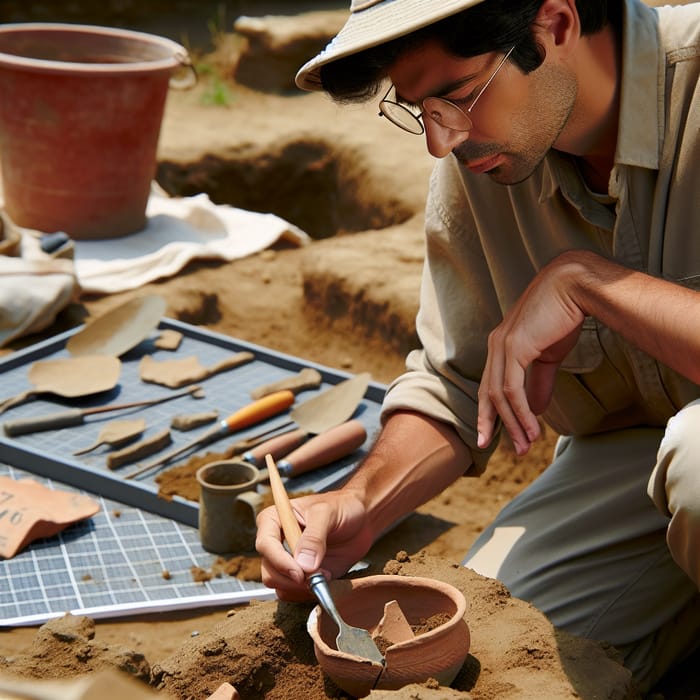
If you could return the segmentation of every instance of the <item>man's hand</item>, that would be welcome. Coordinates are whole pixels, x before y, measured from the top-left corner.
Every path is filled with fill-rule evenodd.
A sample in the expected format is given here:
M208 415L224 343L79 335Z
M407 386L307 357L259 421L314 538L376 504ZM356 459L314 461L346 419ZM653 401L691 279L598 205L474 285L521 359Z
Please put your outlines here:
M499 415L519 455L525 454L534 440L540 436L540 427L536 416L546 408L550 400L558 367L577 341L585 315L572 295L580 265L568 262L568 254L564 254L540 271L502 321L489 335L487 359L479 390L478 431L478 447L486 447L493 439L495 420Z
M293 499L292 506L304 530L295 552L289 554L282 544L283 537L277 509L273 506L262 511L257 517L257 529L256 548L262 557L262 584L276 590L281 600L304 600L312 597L306 582L307 575L320 570L329 578L336 578L342 575L370 549L372 539L362 501L351 491L337 491Z
M305 581L309 574L320 570L329 578L339 577L368 552L375 539L403 517L439 493L468 469L471 464L471 453L453 428L444 423L412 411L396 411L388 417L380 434L367 457L342 489L293 499L292 506L302 527L302 535L293 556L284 548L281 524L275 506L263 510L257 517L258 530L256 548L262 557L262 581L267 586L275 589L282 600L302 600L312 598Z

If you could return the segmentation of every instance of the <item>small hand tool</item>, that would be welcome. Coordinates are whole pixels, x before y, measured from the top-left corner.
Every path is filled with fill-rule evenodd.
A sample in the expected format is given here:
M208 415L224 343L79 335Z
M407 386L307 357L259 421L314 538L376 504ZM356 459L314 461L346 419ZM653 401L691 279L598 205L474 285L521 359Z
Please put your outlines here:
M357 419L346 422L308 440L295 449L291 449L292 442L285 443L281 438L291 434L270 439L247 453L248 459L232 460L228 463L248 468L243 473L252 474L249 485L251 488L269 479L268 470L262 466L266 457L275 454L283 458L277 464L277 470L282 476L291 478L316 469L327 466L357 450L365 442L367 434L364 427Z
M134 419L130 420L120 420L112 421L103 426L96 440L89 445L73 452L74 456L86 454L104 445L108 445L111 449L117 449L122 447L142 435L146 428L146 421L143 419Z
M124 479L131 479L163 465L183 453L211 443L228 436L232 433L276 415L290 407L294 403L295 395L291 390L284 390L266 396L247 405L220 421L212 428L192 441L167 453L125 476Z
M114 404L86 409L69 409L60 412L7 421L3 423L5 434L12 437L31 433L58 429L80 425L84 424L86 416L107 412L150 406L173 400L190 394L196 398L203 398L204 392L200 385L192 385L186 389L159 398L120 404Z
M234 455L240 454L262 443L265 438L275 433L279 435L294 433L297 438L302 434L294 428L294 424L307 435L320 434L350 419L357 409L366 391L371 376L367 373L361 373L339 383L308 399L291 410L289 414L289 420L236 443L230 449ZM258 458L263 459L265 453L260 453Z
M66 398L78 398L111 390L117 385L121 369L121 362L118 358L106 355L88 355L79 357L66 357L52 358L35 362L29 367L28 378L33 387L18 394L0 401L0 414L14 406L36 398L39 394L50 393Z
M268 450L280 457L284 454L283 450L290 444L297 445L306 437L323 433L331 428L348 420L355 413L367 389L370 374L362 373L340 382L298 405L289 412L289 420L267 428L260 432L237 441L226 450L230 456L240 455L275 437L290 436ZM258 452L257 459L263 459L265 454Z
M338 628L338 634L336 638L336 646L339 651L361 657L383 666L385 662L384 657L369 633L366 629L351 626L343 620L334 603L328 583L321 571L309 575L308 581L311 589L325 611L334 621ZM294 552L301 536L301 529L295 515L275 463L271 456L267 454L266 461L274 502L278 511L284 534L291 551Z
M243 454L243 460L261 468L268 453L277 461L277 469L282 476L292 477L332 463L354 452L365 442L367 435L365 428L359 420L354 419L333 427L322 433L295 445L291 439L286 442L282 438L292 438L296 431L266 441Z

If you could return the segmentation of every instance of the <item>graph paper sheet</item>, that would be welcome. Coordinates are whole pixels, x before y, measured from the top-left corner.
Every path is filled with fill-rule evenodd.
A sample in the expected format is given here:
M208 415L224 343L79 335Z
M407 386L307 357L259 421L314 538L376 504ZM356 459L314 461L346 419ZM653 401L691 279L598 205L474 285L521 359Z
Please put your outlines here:
M0 429L0 475L21 478L30 477L50 487L85 493L101 503L101 510L89 520L73 525L54 537L35 542L11 560L0 560L0 627L37 624L70 611L96 618L245 602L253 598L272 598L275 594L258 583L247 583L227 575L201 583L193 581L192 566L210 571L216 557L202 549L197 528L199 504L176 495L170 500L159 498L155 472L131 481L105 467L105 451L99 449L77 458L73 452L93 443L106 419L140 417L147 420L149 434L168 425L173 414L217 409L222 417L249 403L251 389L295 374L303 367L315 367L322 375L321 391L352 375L170 319L163 319L158 328L179 331L184 339L176 352L157 352L151 337L122 357L122 369L118 387L108 396L97 396L69 402L48 395L18 406L3 414L2 420L52 413L64 407L83 408L166 396L168 390L139 380L139 362L144 355L154 353L158 360L195 356L208 367L244 349L252 352L255 360L202 382L207 397L201 400L185 397L124 415L105 414L101 419L91 418L78 426L9 438ZM377 430L385 387L372 381L354 416L367 427L367 442L353 454L326 467L289 479L288 488L294 492L323 491L336 486L356 468ZM0 399L29 389L27 370L32 363L45 359L69 356L64 344L77 331L70 331L0 359ZM252 427L213 447L222 451L232 441L289 419L283 415ZM173 432L174 448L192 440L192 434ZM317 391L304 391L296 398L299 402L316 395Z
M68 612L99 618L171 610L243 603L253 599L274 599L274 593L259 583L247 582L225 575L201 583L193 580L192 567L211 571L217 557L202 548L197 529L155 514L89 494L100 503L100 511L90 519L74 524L55 536L35 541L13 558L0 561L0 625L4 627L39 624ZM52 488L83 493L76 489L0 463L0 475L17 479L31 478Z

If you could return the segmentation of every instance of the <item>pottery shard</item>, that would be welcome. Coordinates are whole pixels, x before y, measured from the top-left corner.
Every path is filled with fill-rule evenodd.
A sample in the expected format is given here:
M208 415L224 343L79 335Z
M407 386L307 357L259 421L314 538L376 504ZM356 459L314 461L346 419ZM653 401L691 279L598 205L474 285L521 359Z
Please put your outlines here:
M412 639L415 635L411 626L407 620L399 604L395 599L386 603L384 607L384 614L374 630L372 632L372 636L375 640L380 637L391 644L395 644Z
M230 683L226 682L218 687L216 691L209 696L206 700L240 700L240 696L235 687L233 687Z
M183 333L170 329L167 329L160 331L159 335L155 341L154 344L156 348L173 351L178 349L183 339Z
M193 414L184 414L174 416L171 420L171 427L176 430L183 431L188 431L217 420L219 415L218 411L214 410Z
M322 376L315 368L303 368L295 375L257 387L250 392L251 399L256 400L273 393L283 390L291 390L296 394L305 390L318 388L322 381Z
M151 355L145 355L140 362L139 367L141 381L159 384L171 388L178 388L194 382L200 381L219 373L235 368L254 359L254 353L244 351L234 354L211 366L204 367L196 356L163 361L155 361Z
M172 439L169 429L164 429L152 437L141 441L135 444L111 453L107 458L107 467L111 470L143 458L161 450L172 443Z

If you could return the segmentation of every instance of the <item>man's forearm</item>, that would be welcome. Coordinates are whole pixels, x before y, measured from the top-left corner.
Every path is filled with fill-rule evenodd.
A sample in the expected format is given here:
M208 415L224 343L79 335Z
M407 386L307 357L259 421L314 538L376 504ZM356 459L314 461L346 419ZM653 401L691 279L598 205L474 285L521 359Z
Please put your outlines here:
M358 496L365 504L376 537L388 527L439 493L466 471L472 463L469 450L452 427L418 413L400 411L392 414L386 423L376 443L360 468L352 477L344 488L356 491Z
M700 384L700 293L673 283L636 271L628 269L592 253L576 251L561 256L583 266L580 272L573 271L574 299L586 315L596 318L637 347L694 382Z

